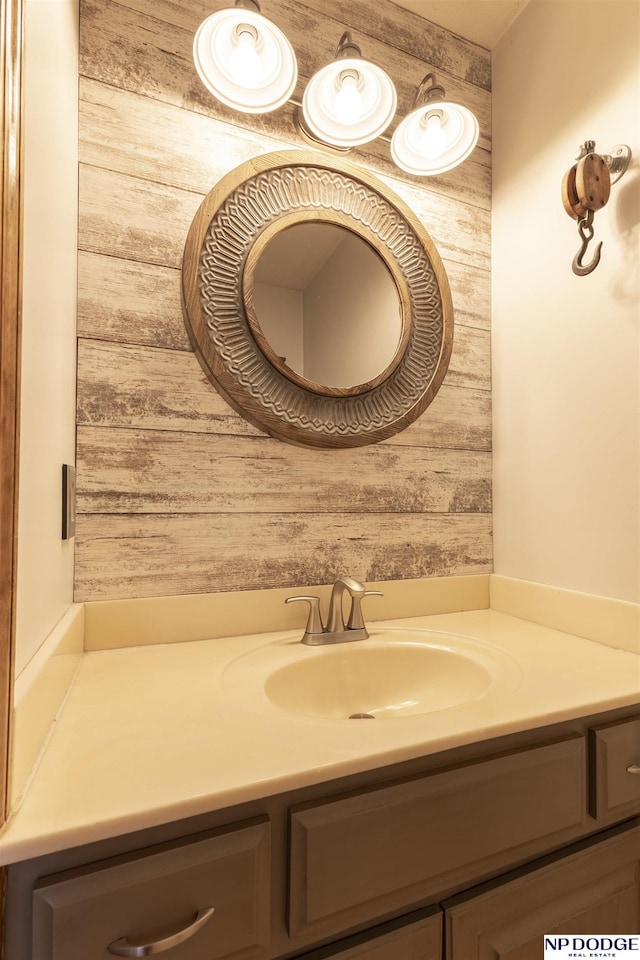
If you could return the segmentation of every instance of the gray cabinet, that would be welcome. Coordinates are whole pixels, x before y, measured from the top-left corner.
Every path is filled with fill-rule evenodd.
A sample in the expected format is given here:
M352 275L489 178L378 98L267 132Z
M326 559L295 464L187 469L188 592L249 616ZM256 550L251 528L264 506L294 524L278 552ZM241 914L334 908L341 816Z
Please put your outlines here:
M543 953L543 937L567 935L634 934L640 933L640 825L624 830L514 878L490 885L482 892L464 895L443 904L445 915L445 960L541 960ZM586 955L588 951L576 949L576 954Z
M270 826L267 821L241 826L207 837L195 837L169 849L149 850L130 858L116 858L81 869L42 878L33 893L33 960L112 960L116 957L139 957L161 952L173 960L218 960L232 956L237 960L264 957L269 941L269 910Z

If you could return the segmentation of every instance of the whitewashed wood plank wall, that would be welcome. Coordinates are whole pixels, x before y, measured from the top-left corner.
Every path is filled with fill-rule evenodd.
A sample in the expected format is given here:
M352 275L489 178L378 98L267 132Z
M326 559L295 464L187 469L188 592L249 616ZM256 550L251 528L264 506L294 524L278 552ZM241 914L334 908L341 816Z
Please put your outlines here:
M263 0L262 11L284 29L296 50L300 72L298 96L309 76L332 57L343 30L350 29L365 55L385 66L399 89L399 117L410 110L416 86L433 69L451 97L470 106L481 121L481 141L470 161L445 176L423 180L401 174L390 162L387 144L379 140L350 156L373 171L413 208L437 244L450 279L455 311L454 350L450 368L438 396L416 424L384 443L354 450L322 451L294 447L265 436L230 409L207 380L189 346L181 311L180 266L187 229L203 197L226 172L257 154L304 147L289 106L272 115L252 118L234 114L211 99L197 77L191 58L192 37L199 23L225 0L81 0L78 430L78 518L76 544L76 599L80 601L327 583L343 572L367 581L488 572L491 568L491 463L489 338L491 154L489 53L383 0Z

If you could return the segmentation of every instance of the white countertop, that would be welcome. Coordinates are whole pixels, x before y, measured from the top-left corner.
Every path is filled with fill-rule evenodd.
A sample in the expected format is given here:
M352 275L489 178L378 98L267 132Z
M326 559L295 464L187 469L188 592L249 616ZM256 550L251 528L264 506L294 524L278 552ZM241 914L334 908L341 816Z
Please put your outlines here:
M372 639L386 627L422 628L472 638L500 649L514 667L504 687L462 706L425 714L370 723L320 719L289 713L271 703L262 692L261 682L244 682L251 652L268 644L274 649L299 638L299 631L110 650L85 654L66 702L20 806L0 837L0 864L6 864L222 808L288 790L498 736L640 703L640 656L563 633L489 609L370 624ZM254 660L265 662L264 650Z

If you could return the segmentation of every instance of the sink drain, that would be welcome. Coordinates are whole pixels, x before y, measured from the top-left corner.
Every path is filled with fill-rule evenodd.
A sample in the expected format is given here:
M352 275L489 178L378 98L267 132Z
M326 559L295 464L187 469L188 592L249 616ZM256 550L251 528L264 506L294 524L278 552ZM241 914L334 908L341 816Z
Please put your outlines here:
M354 713L347 718L350 719L376 719L373 715L369 713Z

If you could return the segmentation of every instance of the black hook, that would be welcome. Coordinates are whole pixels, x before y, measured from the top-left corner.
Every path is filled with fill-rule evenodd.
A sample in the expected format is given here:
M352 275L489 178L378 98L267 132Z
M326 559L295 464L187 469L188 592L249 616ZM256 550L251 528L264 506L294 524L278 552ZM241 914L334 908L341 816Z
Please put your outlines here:
M574 273L579 276L585 276L592 272L597 266L600 260L602 242L599 242L595 250L593 258L591 262L583 267L582 260L586 253L588 245L593 238L594 234L594 229L592 225L594 216L593 210L588 210L586 218L579 220L578 225L579 232L582 239L582 244L572 263L572 269Z

